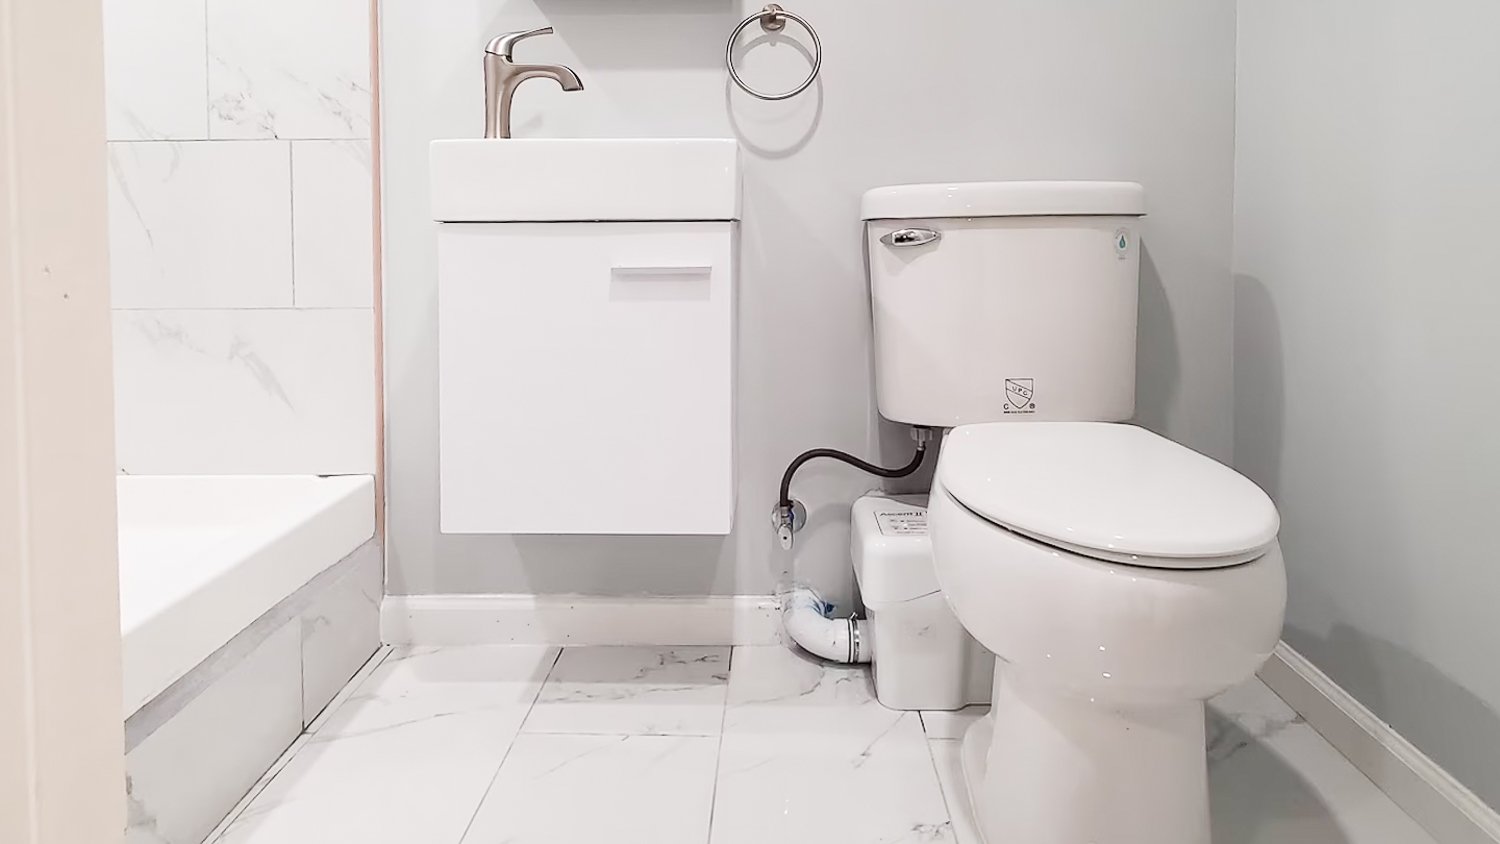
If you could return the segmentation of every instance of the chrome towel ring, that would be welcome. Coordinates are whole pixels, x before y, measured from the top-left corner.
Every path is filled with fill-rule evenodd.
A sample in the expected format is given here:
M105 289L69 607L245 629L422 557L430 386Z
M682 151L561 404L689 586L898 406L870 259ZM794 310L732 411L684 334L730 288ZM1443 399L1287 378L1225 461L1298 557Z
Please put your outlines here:
M725 59L729 75L736 85L746 92L760 99L770 101L786 100L805 91L818 77L822 62L822 51L821 42L815 29L802 17L784 9L780 5L773 3L768 5L761 11L746 18L733 30L726 44ZM764 32L771 33L783 31L788 19L797 22L811 37L814 49L811 72L803 82L788 92L777 94L766 93L751 87L743 80L734 64L733 50L736 40L749 24L758 20Z

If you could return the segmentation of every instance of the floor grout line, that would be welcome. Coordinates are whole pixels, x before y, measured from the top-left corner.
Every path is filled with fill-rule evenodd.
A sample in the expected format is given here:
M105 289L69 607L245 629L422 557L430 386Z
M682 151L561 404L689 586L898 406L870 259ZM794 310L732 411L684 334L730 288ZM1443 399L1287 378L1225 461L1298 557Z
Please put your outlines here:
M933 774L937 781L939 791L948 819L948 825L954 841L958 842L958 835L957 824L954 819L955 806L949 798L948 789L943 787L944 779L934 750L933 743L942 739L935 739L927 735L925 731L925 721L924 726L924 738L929 760L932 766Z
M563 646L557 646L553 659L530 701L525 715L517 725L515 733L512 737L484 792L477 803L456 844L462 844L467 838L479 813L493 790L501 770L514 748L516 743L523 734L524 725L535 706L547 682L555 671L563 652Z
M732 681L735 654L739 647L730 646L726 674L725 695L721 711L721 717L714 763L714 782L711 791L708 824L706 832L705 844L711 844L713 836L714 824L714 816L717 805L717 798L721 769L723 743L726 724L729 695L729 685Z

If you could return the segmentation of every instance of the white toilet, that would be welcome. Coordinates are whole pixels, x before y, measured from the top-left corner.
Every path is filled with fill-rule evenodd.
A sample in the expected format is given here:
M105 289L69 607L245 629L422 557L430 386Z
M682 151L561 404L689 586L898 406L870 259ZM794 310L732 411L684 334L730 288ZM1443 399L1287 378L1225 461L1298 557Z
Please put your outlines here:
M991 711L964 738L964 768L979 827L990 844L1208 844L1209 834L1203 701L1252 675L1277 643L1286 600L1275 507L1254 483L1199 453L1122 421L1134 415L1139 218L1145 213L1141 186L1116 182L1027 182L897 186L872 190L864 196L874 320L878 403L884 418L946 429L928 511L936 580L959 623L997 658Z

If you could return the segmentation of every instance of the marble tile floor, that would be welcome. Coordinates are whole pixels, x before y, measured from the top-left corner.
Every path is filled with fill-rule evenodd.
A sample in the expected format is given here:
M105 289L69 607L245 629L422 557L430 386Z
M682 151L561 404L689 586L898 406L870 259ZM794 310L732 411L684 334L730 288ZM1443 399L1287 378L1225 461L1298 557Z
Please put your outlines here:
M980 844L966 810L956 741L981 708L955 713L901 713L880 707L864 668L824 665L781 647L679 648L487 646L389 649L363 672L208 840L227 844L342 842L421 844L579 844L586 842L693 844L901 844L925 842ZM1430 838L1262 683L1252 680L1213 701L1208 727L1215 844L1433 844Z

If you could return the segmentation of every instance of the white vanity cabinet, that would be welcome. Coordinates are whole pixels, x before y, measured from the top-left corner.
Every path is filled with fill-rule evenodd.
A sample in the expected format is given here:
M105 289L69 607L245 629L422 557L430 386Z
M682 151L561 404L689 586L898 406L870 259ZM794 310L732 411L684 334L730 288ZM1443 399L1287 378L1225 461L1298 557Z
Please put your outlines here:
M732 141L495 141L434 143L433 210L437 219L441 529L447 533L602 534L728 534L734 509L735 276L738 203L737 151ZM575 204L566 200L568 159L618 153L600 148L617 142L648 151L627 178L638 182L658 160L663 184L635 206L617 193L592 157L592 185L579 185ZM443 158L442 144L463 144L458 156L473 165L479 153L493 153L503 167L539 152L509 145L545 144L556 148L525 164L520 192L505 191L489 213L470 180ZM683 202L672 204L672 163L684 157L723 161L707 173L722 182L717 193L701 172L682 191ZM528 212L525 190L552 189ZM463 213L444 191L457 178ZM443 222L443 216L504 218ZM691 145L692 149L662 156L671 145ZM542 215L577 219L537 220Z

